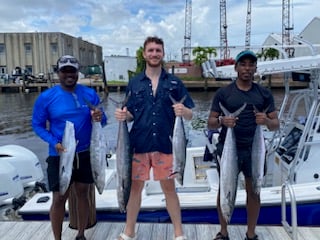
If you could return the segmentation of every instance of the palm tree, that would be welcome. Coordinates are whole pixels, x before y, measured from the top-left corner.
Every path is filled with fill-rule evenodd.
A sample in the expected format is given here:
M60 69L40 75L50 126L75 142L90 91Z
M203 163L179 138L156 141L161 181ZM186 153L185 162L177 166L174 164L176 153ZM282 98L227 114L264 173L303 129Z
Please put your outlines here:
M216 49L212 47L202 47L198 46L193 49L192 54L197 57L194 60L195 64L201 66L202 63L212 58L212 55L216 56L217 54Z
M209 60L212 56L216 56L217 54L216 49L212 47L202 47L198 46L193 49L192 54L197 57L194 59L194 63L197 65L201 66L202 64L203 63ZM205 80L205 91L207 88L208 84L208 80L206 77ZM203 74L202 75L203 77Z
M280 55L278 50L274 48L265 48L267 49L262 49L262 52L261 53L257 53L257 57L261 59L262 57L264 61L265 61L269 59L270 60L279 59L279 57Z
M263 58L264 61L269 60L279 59L279 57L280 55L278 50L274 48L265 48L267 49L262 49L262 52L259 54L257 54L258 59L259 58ZM268 84L270 88L271 86L271 81L272 75L269 75L268 78Z
M207 47L207 54L209 55L209 59L213 58L211 57L216 57L217 56L217 52L215 48L211 47Z

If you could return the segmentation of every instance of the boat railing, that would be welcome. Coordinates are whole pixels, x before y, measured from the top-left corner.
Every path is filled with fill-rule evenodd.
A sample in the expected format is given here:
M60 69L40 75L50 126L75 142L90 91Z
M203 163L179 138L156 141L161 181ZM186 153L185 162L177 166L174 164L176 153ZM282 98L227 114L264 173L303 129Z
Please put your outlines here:
M308 88L296 90L290 90L286 91L285 96L279 117L282 123L278 134L279 139L276 151L278 151L282 144L285 144L287 136L291 134L290 131L298 124L302 131L299 137L298 144L294 146L295 150L290 159L280 158L283 160L290 160L288 161L281 161L283 169L287 170L281 173L287 173L282 176L282 180L284 181L288 179L290 183L294 183L297 169L296 170L297 165L301 165L308 155L308 151L309 147L305 144L312 141L312 136L315 135L315 121L319 106L319 96L320 96L318 87L319 85L319 70L316 69L311 70L310 87ZM305 117L305 122L299 123L298 116L300 110L303 106ZM287 115L284 114L285 109L289 109ZM291 96L291 101L288 100Z
M281 216L282 214L281 221L284 228L288 234L293 240L297 240L297 211L295 194L291 184L287 181L282 185L281 198ZM287 220L287 215L286 210L287 206L286 199L286 190L288 190L291 206L290 204L291 210L291 226Z
M272 155L280 146L282 142L287 135L295 124L297 122L303 124L299 118L301 117L302 120L304 120L308 114L314 100L315 92L313 88L314 84L310 83L309 87L301 89L290 89L289 82L290 72L284 73L285 94L281 106L279 110L278 116L280 120L280 130L274 131L271 137L266 138L267 144L267 155ZM303 106L305 117L299 116L299 112L302 104ZM317 95L320 95L319 89Z
M305 126L299 141L296 153L291 166L289 175L289 179L291 183L295 182L300 181L299 175L303 174L301 171L301 167L307 164L312 166L312 162L316 161L313 156L315 151L318 152L320 136L319 130L320 120L319 116L320 106L320 102L315 101L310 110L310 112L307 118ZM308 178L310 181L310 176Z

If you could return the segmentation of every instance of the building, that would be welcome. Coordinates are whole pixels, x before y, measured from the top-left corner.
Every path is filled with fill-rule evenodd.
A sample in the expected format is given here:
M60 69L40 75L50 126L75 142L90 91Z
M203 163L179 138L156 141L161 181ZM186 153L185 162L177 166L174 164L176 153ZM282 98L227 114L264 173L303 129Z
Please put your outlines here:
M102 65L102 47L98 45L84 41L81 37L77 38L60 32L31 32L29 33L0 33L0 76L6 75L13 76L25 73L36 76L43 76L49 79L53 76L57 60L61 55L74 55L80 62L83 71L87 65Z
M129 80L129 76L128 71L130 71L135 72L136 70L137 62L136 57L126 56L105 56L104 60L104 64L106 77L108 81L121 81L128 82Z
M294 56L296 57L305 56L309 56L315 54L319 54L320 48L320 37L318 33L320 29L320 18L318 17L314 17L301 32L301 33L295 36L293 36L292 41L292 46L294 50ZM262 45L265 46L274 46L278 48L276 49L281 49L282 47L282 36L281 34L271 33L266 39Z

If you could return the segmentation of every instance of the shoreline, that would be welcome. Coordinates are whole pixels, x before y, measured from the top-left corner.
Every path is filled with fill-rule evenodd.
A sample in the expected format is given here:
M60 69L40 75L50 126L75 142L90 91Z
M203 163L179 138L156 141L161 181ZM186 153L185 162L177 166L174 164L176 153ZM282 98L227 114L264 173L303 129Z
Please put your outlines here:
M0 84L0 93L22 93L37 92L41 92L59 83L50 82L48 83L34 83L26 84L20 83ZM221 87L228 85L232 80L217 80L213 78L206 78L208 79L190 80L184 80L182 79L187 89L193 91L206 91L215 90ZM261 85L271 88L284 88L284 82L282 76L273 76L271 80L266 79L261 82ZM92 88L95 88L98 93L104 91L104 85L103 81L99 80L85 79L79 79L78 83L88 86ZM126 85L127 87L127 82L107 82L108 92L118 92L125 91ZM303 81L294 81L290 78L289 83L290 88L304 88L309 86L309 82Z

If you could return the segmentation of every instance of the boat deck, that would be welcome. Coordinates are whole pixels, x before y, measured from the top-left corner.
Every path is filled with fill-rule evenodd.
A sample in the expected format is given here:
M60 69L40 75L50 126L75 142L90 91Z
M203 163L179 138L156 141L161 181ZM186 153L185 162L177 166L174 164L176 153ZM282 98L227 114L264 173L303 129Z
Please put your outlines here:
M46 221L4 221L0 223L0 230L1 234L0 239L7 240L12 240L16 239L23 240L31 240L53 239L50 222ZM169 240L173 239L173 229L172 224L168 224L158 223L154 224L148 223L138 223L137 228L138 240ZM115 240L124 227L124 223L99 222L93 227L86 230L86 236L88 240ZM219 230L219 225L195 224L184 224L185 233L190 240L211 240ZM287 240L291 239L282 226L258 226L256 230L260 240L271 240L276 239ZM320 239L320 227L298 227L298 240L313 240ZM230 239L244 239L246 230L246 226L242 225L229 225L229 233ZM77 231L68 227L68 222L64 222L63 229L63 239L68 240L68 239L72 240L75 238Z

